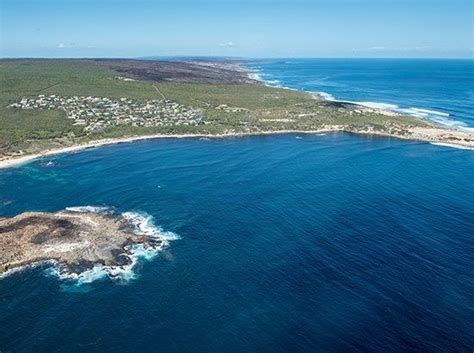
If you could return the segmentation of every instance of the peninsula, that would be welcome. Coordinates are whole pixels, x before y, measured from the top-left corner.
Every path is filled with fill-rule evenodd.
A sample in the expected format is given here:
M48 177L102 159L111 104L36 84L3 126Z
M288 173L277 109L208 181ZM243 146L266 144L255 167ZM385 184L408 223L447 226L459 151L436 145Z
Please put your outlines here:
M0 62L0 167L7 167L45 155L70 151L92 146L147 138L193 136L220 137L224 136L300 132L336 131L411 139L474 148L474 133L444 128L425 120L350 103L326 101L314 94L267 86L249 77L247 70L236 61L185 61L181 62L146 60L103 59L3 59Z

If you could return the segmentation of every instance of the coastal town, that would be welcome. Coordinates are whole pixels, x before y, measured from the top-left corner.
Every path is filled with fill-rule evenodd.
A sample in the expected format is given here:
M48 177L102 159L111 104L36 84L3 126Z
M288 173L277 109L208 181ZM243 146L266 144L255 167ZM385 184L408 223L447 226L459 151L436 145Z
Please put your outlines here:
M184 125L189 126L195 126L205 124L201 110L189 108L167 99L140 101L127 98L113 99L105 97L79 96L64 97L55 95L40 95L35 97L23 97L19 102L15 102L9 105L10 108L23 109L38 109L61 110L65 111L68 119L74 120L74 125L84 126L84 131L88 133L96 133L104 131L106 128L119 125L125 125L145 127L163 127Z

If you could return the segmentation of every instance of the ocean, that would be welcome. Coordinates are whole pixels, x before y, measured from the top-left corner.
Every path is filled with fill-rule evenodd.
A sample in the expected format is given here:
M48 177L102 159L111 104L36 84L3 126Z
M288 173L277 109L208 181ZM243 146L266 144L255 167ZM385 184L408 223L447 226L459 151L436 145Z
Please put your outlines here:
M0 217L12 216L25 211L55 211L70 207L112 207L117 212L135 215L145 226L169 237L169 246L153 256L141 256L136 266L116 281L99 272L88 273L78 279L59 278L47 263L0 278L0 352L421 352L471 352L474 346L474 152L407 140L339 134L295 134L214 139L162 139L107 146L38 160L20 167L0 170ZM440 110L461 121L442 100L435 106L410 103L406 106ZM296 78L284 82L282 73L278 81L285 86L313 91L316 86L296 86ZM337 98L359 100L356 96L348 98L326 89ZM366 100L389 101L368 95ZM311 81L305 72L300 82Z
M254 78L264 80L270 85L320 93L325 99L355 102L364 105L398 112L430 120L444 126L474 131L474 60L394 59L284 59L280 60L264 60L252 61L246 64L250 69Z

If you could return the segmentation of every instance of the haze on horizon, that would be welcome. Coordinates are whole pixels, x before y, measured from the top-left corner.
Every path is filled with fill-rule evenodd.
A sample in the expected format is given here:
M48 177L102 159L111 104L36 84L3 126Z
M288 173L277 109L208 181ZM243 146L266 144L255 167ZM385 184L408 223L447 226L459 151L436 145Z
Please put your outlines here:
M130 0L1 0L0 57L125 57L162 56L289 57L322 57L473 58L473 2L469 0L403 0L399 1L381 0L253 0L176 0L172 1Z

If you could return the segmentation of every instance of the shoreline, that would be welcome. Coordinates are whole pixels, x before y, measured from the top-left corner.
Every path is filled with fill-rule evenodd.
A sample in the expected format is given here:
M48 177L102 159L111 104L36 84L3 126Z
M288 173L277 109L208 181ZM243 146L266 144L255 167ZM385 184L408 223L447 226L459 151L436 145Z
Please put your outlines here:
M268 87L289 90L309 94L315 99L320 101L347 104L359 107L365 110L372 111L389 116L409 116L427 122L437 128L462 132L468 134L474 134L474 127L467 126L464 122L450 119L454 125L444 124L429 117L429 113L439 116L449 118L450 114L444 112L436 111L431 108L423 108L411 107L403 108L394 103L354 101L345 99L340 99L327 92L319 91L309 91L298 88L293 88L273 83L264 79L261 75L261 70L256 71L241 64L240 67L247 72L248 78L255 80Z
M170 241L179 239L179 235L169 232L165 232L155 225L151 216L131 211L118 214L113 209L105 207L101 209L88 206L66 208L56 212L25 212L15 216L0 219L0 224L4 230L0 245L3 252L0 256L0 279L25 269L47 263L56 276L61 279L77 281L79 283L88 283L100 278L107 277L113 280L128 280L134 278L134 268L140 258L151 258L168 246Z
M325 132L336 132L339 130L329 129L320 129L322 130L306 131L302 131L290 130L270 132L246 133L212 134L172 134L174 135L160 134L148 135L106 139L98 140L87 143L65 147L50 149L41 153L27 154L20 156L10 157L0 161L0 169L4 169L25 164L44 157L67 153L71 153L103 146L126 143L130 143L143 140L163 139L200 138L218 139L219 138L253 136L292 133L302 133L315 134Z
M4 169L17 166L23 165L38 159L59 154L71 153L93 148L110 145L135 142L144 140L163 139L200 138L218 139L221 138L292 134L301 134L342 133L391 138L424 142L439 146L469 150L474 150L474 138L472 135L455 130L451 130L444 128L422 128L420 129L414 128L410 131L414 134L410 136L392 134L377 131L355 130L348 129L344 126L334 125L315 130L285 130L267 131L243 133L209 134L175 134L171 135L163 134L159 134L106 139L98 140L87 143L47 150L41 153L31 154L0 160L0 169ZM440 135L449 134L453 136L461 134L465 137L472 137L472 140L456 141L451 141Z
M423 118L412 116L412 117L429 123L430 127L415 127L409 128L404 132L395 132L377 131L370 127L364 128L357 128L344 125L323 125L315 130L276 130L252 132L233 132L218 134L196 134L192 133L178 134L157 134L100 139L71 145L66 147L55 147L37 153L8 156L0 162L0 170L25 164L41 158L66 153L71 153L93 148L109 145L135 142L136 141L166 138L170 139L191 138L205 138L212 139L266 135L299 134L343 133L418 141L440 146L470 150L474 150L474 133L442 126ZM389 115L401 115L400 113L384 109L365 106L356 102L352 102L325 97L323 92L309 92L292 88L275 86L260 77L243 63L199 63L198 65L207 66L216 66L241 73L245 73L248 78L265 86L287 90L294 90L311 95L314 99L355 105L367 110Z

